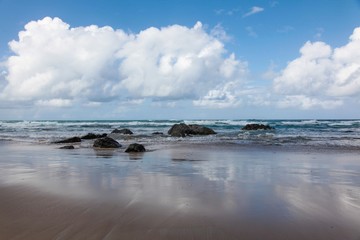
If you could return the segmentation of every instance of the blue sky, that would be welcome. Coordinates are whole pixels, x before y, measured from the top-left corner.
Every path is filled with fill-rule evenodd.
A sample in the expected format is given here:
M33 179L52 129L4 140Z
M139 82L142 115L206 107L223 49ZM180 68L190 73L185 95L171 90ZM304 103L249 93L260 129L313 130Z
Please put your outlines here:
M287 1L283 0L243 1L191 1L185 0L129 1L50 1L0 0L0 113L2 119L121 119L220 118L360 118L360 111L355 110L360 106L360 54L355 54L360 48L360 29L360 1L350 0ZM22 37L17 36L23 30Z

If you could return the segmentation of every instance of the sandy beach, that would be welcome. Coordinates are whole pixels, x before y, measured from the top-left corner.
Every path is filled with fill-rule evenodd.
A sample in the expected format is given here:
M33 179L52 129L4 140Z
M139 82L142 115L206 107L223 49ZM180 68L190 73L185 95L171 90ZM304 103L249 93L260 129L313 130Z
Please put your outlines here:
M125 154L124 149L99 151L89 148L77 148L73 150L60 150L54 145L0 143L0 239L303 239L360 239L360 151L352 150L290 148L270 146L251 146L172 143L168 145L147 147L150 151L143 154Z

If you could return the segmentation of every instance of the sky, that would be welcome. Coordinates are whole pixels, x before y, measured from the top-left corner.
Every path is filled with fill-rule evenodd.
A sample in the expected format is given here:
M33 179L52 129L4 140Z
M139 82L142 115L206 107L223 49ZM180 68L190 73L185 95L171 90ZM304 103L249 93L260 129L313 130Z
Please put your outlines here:
M206 0L102 0L51 0L0 0L0 120L123 119L360 119L360 0Z

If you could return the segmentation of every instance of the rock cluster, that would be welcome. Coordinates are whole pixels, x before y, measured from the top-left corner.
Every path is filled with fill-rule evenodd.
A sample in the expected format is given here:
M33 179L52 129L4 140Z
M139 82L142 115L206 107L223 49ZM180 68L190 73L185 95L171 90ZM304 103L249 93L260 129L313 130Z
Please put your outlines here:
M74 137L54 142L52 142L58 144L79 143L83 140L91 140L95 139L93 146L95 148L107 148L105 149L114 148L118 148L122 147L122 145L114 139L109 137L106 133L102 134L99 134L89 133L80 137ZM125 151L126 152L130 153L131 152L144 152L146 151L145 147L141 144L135 143L129 145ZM128 135L130 135L134 133L130 130L125 128L123 129L116 129L111 132L111 133ZM60 149L75 149L75 147L71 145L67 145L59 148ZM163 133L157 132L153 134L161 134Z
M107 136L107 134L99 134L89 133L87 134L80 137L74 137L55 142L53 143L74 143L81 142L83 138L83 140L91 140L95 139L93 146L95 148L119 148L123 146L114 139ZM190 124L188 125L184 123L180 123L178 124L174 124L168 131L168 135L176 137L183 137L195 135L206 135L217 134L213 129L203 126L195 124ZM137 143L133 143L128 146L125 152L145 152L146 150L144 146ZM122 129L114 129L110 134L117 134L132 135L133 133L131 130L124 128ZM60 149L74 149L74 146L64 146ZM155 132L151 135L163 135L163 132Z

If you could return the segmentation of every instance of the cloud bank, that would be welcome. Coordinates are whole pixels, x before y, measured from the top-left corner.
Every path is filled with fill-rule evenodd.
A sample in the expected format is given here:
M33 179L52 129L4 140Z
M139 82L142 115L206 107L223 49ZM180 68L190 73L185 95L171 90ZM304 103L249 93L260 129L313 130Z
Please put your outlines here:
M300 50L300 57L290 62L277 78L274 79L274 89L277 94L285 95L284 99L279 102L280 107L292 107L297 106L306 109L314 107L329 108L334 108L339 106L349 98L354 98L360 101L360 28L356 28L351 35L347 44L338 48L334 48L323 42L306 42Z
M122 106L128 104L141 104L147 101L172 106L178 100L187 100L197 107L206 108L226 108L237 107L242 105L308 109L315 108L331 109L339 107L348 101L360 103L360 28L356 28L344 46L334 48L323 42L306 42L300 50L300 56L289 62L285 68L278 72L271 68L263 75L267 78L272 78L268 84L258 81L251 81L247 62L238 60L234 53L227 52L224 42L229 39L220 24L207 32L199 21L192 27L173 25L161 28L152 27L134 34L109 27L99 27L95 25L80 27L72 27L58 18L47 17L41 20L29 22L19 34L19 39L10 42L9 47L13 54L0 64L0 108L8 106L71 107L75 106L96 107L109 102Z
M41 20L29 22L19 34L19 39L11 41L9 45L10 49L14 54L7 59L5 63L6 74L4 74L5 82L0 96L1 100L31 102L35 105L67 107L77 103L97 103L147 98L161 100L185 99L199 101L208 96L212 91L216 91L220 94L234 94L225 87L230 83L239 84L247 73L247 63L237 60L235 55L227 52L221 40L215 34L207 33L199 21L193 28L177 25L173 25L159 29L152 27L135 34L129 34L122 30L109 27L90 26L73 28L58 18L47 17ZM207 105L217 105L217 100L207 98Z

